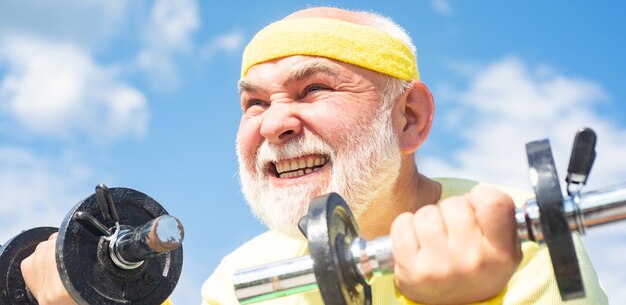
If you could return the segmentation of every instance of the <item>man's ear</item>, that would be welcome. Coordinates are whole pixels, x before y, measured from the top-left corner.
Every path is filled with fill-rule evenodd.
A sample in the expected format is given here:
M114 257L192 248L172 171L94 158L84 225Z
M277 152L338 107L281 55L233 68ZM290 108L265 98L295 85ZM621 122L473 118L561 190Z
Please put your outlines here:
M405 93L406 98L398 100L397 104L399 112L401 127L399 131L399 142L401 150L403 154L410 154L415 152L422 144L426 139L431 129L434 115L434 101L431 92L423 82L416 80L411 83L411 87Z

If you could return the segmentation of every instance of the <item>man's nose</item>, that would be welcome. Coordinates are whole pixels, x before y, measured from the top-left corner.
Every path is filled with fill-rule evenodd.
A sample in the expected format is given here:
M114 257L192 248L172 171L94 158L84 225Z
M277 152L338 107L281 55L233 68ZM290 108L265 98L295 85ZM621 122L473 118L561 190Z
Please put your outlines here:
M292 111L288 105L274 105L265 111L263 121L260 130L261 135L272 143L275 144L282 144L286 142L290 139L298 136L302 131L302 123L297 114Z

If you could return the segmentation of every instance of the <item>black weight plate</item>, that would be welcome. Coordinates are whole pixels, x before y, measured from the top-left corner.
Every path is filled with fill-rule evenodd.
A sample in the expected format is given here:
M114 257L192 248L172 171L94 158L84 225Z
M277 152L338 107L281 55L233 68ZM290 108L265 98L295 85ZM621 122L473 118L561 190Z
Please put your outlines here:
M14 237L0 248L0 304L5 305L18 305L37 304L36 300L29 291L25 284L21 271L20 265L22 261L33 253L40 242L48 240L49 236L57 231L57 228L49 227L37 227L23 232Z
M529 166L531 173L531 179L536 196L536 199L540 214L541 226L546 244L547 244L560 293L563 300L567 300L584 297L585 293L580 270L572 237L563 208L563 199L555 166L548 139L527 143L526 147Z
M146 260L140 267L132 270L124 270L114 265L109 255L108 242L90 232L72 218L75 213L81 211L92 215L107 227L114 228L112 221L103 218L95 193L74 206L65 218L59 230L56 248L58 270L65 287L79 305L141 304L148 305L161 303L171 294L177 283L182 267L183 258L182 248L166 252ZM120 224L126 227L138 227L151 220L167 213L159 203L143 193L127 188L111 188L109 190L118 212Z
M310 204L307 217L307 236L309 243L310 254L314 262L313 267L319 289L325 305L362 305L371 303L371 287L353 275L354 263L346 260L346 252L353 239L359 236L356 222L351 212L342 197L334 193L326 195L313 199Z

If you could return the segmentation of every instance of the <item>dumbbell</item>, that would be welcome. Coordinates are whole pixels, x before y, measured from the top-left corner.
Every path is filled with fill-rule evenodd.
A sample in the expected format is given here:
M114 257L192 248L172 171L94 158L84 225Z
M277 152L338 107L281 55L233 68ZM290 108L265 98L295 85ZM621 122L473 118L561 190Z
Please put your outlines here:
M394 263L389 235L368 241L359 237L356 221L347 205L340 195L332 193L316 198L310 203L308 213L299 224L309 243L310 255L236 271L233 278L235 293L241 304L248 304L319 289L325 305L371 304L371 289L370 284L375 276L393 273ZM517 232L521 240L530 240L547 244L562 300L567 300L584 297L584 289L571 234L574 230L584 235L585 229L621 220L626 218L626 184L586 193L580 191L587 180L595 155L595 133L590 129L579 130L575 139L569 166L567 180L569 197L562 196L548 140L531 142L526 145L531 181L537 197L526 202L525 206L516 210Z
M109 188L101 184L96 187L95 193L75 205L65 217L58 231L56 242L56 260L58 272L64 286L75 302L81 305L128 304L160 304L164 302L177 284L182 268L183 259L182 246L184 230L179 220L169 215L159 203L145 194L129 188ZM58 228L40 227L25 231L11 239L0 248L0 305L25 305L38 303L25 284L20 271L20 265L23 259L32 254L39 243L48 239Z

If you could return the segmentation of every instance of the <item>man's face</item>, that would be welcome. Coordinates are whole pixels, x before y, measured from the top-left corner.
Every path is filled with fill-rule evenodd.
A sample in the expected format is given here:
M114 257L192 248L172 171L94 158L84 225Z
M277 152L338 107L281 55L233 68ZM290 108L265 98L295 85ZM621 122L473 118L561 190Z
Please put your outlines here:
M400 161L400 151L392 127L390 111L384 107L376 84L379 76L375 73L358 67L322 58L302 56L293 56L253 66L240 82L241 103L243 112L237 139L237 148L243 192L253 211L268 227L290 234L297 234L296 222L307 213L308 204L312 198L334 191L344 196L357 216L367 208L368 203L390 191L397 177Z

